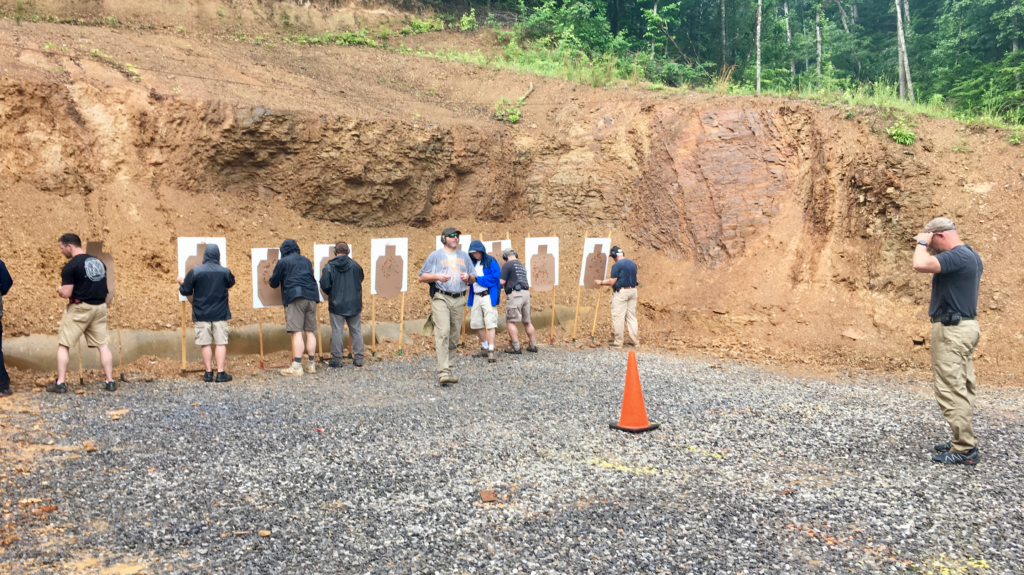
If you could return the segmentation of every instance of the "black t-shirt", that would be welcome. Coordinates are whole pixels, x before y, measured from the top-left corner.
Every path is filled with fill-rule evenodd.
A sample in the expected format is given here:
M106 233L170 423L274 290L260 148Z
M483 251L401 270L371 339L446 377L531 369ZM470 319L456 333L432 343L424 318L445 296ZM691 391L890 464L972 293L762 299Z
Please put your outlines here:
M62 285L74 285L71 298L92 305L104 304L108 293L105 265L97 258L87 254L81 254L72 258L64 267L61 272L62 280Z
M522 289L529 289L529 276L526 268L519 260L510 260L503 265L501 271L500 279L505 281L504 289L507 294L511 294L515 289L516 284L520 285Z
M958 313L962 316L973 317L977 315L977 305L981 276L983 269L981 258L968 245L959 245L950 250L937 254L942 270L933 276L929 315L933 317L949 313Z
M622 288L635 287L638 285L637 278L637 267L633 261L627 258L621 258L612 265L610 277L618 279L612 288L616 291Z

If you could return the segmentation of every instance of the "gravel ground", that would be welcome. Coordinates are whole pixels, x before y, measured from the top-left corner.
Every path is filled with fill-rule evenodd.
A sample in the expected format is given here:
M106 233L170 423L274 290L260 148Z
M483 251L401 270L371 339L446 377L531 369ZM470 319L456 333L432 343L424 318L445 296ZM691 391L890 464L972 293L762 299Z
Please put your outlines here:
M1019 389L983 390L976 424L984 461L974 469L931 464L929 446L947 439L947 429L926 386L865 377L840 382L788 377L759 368L644 353L638 361L649 413L662 429L637 436L609 430L621 403L626 354L603 350L544 350L488 366L482 359L460 358L461 383L450 389L436 388L430 358L374 363L359 370L347 367L292 381L277 377L228 386L181 380L126 385L118 394L35 396L58 446L94 440L100 449L77 458L49 450L7 486L5 519L15 524L22 539L0 548L0 560L16 572L67 572L73 559L98 556L100 566L119 562L145 566L146 572L304 573L772 573L887 572L1014 573L1024 564L1020 406L1024 396ZM12 500L49 497L60 511L35 517ZM482 504L479 491L494 489L500 500ZM114 422L107 412L131 409Z

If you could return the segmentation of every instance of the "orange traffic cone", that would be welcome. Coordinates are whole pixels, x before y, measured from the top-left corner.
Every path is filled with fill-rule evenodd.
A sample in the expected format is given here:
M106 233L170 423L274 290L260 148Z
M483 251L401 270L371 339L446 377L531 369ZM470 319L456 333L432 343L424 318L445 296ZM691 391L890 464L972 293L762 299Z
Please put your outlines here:
M623 402L619 422L610 424L611 428L634 433L639 433L653 430L659 427L659 423L650 423L647 417L642 390L640 382L635 353L630 351L628 357L628 361Z

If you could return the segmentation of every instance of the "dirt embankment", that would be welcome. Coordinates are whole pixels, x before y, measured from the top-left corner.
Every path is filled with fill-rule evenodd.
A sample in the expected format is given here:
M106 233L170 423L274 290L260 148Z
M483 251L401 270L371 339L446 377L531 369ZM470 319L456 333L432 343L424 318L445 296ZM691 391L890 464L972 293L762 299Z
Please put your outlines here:
M801 102L686 94L667 96L639 88L593 89L558 81L502 73L377 49L253 45L207 34L2 22L0 33L0 154L0 253L17 280L5 303L5 335L54 332L62 308L54 293L62 260L53 240L67 230L104 243L117 260L121 304L115 320L126 328L165 329L181 325L174 289L176 236L226 235L229 261L240 283L231 300L235 323L252 323L250 248L275 246L289 236L310 252L312 244L347 239L354 244L356 259L368 270L369 237L410 237L410 273L414 276L442 226L452 221L465 232L491 239L558 234L563 239L558 304L574 306L583 235L611 235L641 265L643 337L650 345L764 360L864 368L913 369L927 367L925 316L929 282L910 270L911 238L924 222L937 215L952 216L985 260L979 369L988 380L1014 381L1021 324L1013 228L1021 218L1021 153L994 130L918 118L918 144L902 148L883 135L892 119L873 111L823 107ZM521 123L510 127L488 118L495 100L520 96L534 83ZM426 298L413 286L405 317L426 316ZM436 44L473 39L444 32L408 40ZM397 301L377 301L378 318L397 321Z

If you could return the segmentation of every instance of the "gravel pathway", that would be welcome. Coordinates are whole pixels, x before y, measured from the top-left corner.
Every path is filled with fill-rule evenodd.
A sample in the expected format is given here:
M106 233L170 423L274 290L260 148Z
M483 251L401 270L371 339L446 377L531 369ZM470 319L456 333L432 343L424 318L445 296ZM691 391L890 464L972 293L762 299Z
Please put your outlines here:
M116 394L37 396L44 421L59 446L94 440L100 449L76 458L51 450L6 485L4 519L15 524L21 539L0 548L0 562L19 572L67 572L72 560L98 556L100 565L144 565L147 573L775 573L891 572L1020 573L1024 564L1022 390L983 390L977 422L984 461L974 469L931 464L929 446L947 439L947 430L928 389L873 377L838 383L784 376L753 367L642 353L639 363L649 413L663 428L637 437L608 429L620 405L626 355L606 350L545 350L488 366L483 360L460 358L461 384L438 389L427 357L328 370L294 381L277 377L227 386L189 380L129 384ZM23 498L49 498L60 510L40 517L13 502ZM498 502L481 503L480 490L496 490ZM109 413L130 408L115 421Z

